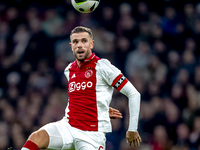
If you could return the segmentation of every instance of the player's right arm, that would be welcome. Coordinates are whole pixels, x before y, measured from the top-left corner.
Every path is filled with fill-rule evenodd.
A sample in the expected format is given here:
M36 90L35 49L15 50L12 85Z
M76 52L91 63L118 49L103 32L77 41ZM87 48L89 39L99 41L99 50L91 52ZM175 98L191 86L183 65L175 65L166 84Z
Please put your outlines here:
M120 111L111 107L109 107L109 117L112 119L118 119L123 118L121 113L119 112Z

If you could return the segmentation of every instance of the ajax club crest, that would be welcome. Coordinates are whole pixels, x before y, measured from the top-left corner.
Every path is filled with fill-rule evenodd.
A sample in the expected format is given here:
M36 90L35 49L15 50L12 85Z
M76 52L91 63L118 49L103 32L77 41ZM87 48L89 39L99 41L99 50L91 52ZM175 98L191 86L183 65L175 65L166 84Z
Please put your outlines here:
M87 70L85 73L85 77L88 78L92 76L93 75L93 71L91 70Z

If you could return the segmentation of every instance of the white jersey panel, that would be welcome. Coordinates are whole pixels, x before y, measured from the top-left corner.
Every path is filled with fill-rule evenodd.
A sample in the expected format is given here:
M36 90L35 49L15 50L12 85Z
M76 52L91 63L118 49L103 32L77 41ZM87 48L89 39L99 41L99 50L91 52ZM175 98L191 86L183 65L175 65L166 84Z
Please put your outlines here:
M68 81L69 81L69 68L70 68L72 63L70 63L65 69L64 73ZM68 114L67 114L69 111L68 106L69 104L67 102L67 105L65 109L65 116L67 120Z
M109 106L112 99L112 96L114 89L111 85L112 85L114 79L120 74L121 74L121 71L114 66L106 59L102 59L97 62L95 70L96 69L97 71L96 76L97 80L96 89L97 103L98 121L99 121L98 126L98 131L107 132L112 132L112 130L109 115Z
M72 63L70 63L65 69L64 73L68 81L69 81L69 68L70 68Z

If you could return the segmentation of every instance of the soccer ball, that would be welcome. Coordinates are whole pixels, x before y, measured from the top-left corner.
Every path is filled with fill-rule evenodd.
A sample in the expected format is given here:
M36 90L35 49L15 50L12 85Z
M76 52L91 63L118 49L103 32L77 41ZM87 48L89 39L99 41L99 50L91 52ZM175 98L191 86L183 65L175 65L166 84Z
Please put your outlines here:
M89 13L95 10L99 4L100 0L71 0L71 2L74 8L78 11L82 13Z

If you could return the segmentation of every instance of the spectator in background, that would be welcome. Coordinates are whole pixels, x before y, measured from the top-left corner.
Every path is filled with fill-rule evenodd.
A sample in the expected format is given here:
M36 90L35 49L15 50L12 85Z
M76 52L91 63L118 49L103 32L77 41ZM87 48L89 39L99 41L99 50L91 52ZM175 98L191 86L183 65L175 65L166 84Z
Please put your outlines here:
M117 45L116 43L115 58L115 63L119 68L120 69L124 72L125 72L124 65L125 67L126 58L128 54L131 50L131 48L132 48L130 39L124 36L120 36L116 38L116 41Z
M147 3L144 1L140 1L137 3L136 14L135 14L137 22L140 22L138 23L143 22L149 21L149 13L150 15L149 10Z
M99 21L101 25L102 26L107 30L113 32L115 32L116 26L116 21L117 19L115 17L115 13L116 13L113 7L111 6L106 6L104 7L103 7L102 11L102 15L100 21Z
M0 149L3 149L1 150L6 149L9 147L9 138L10 138L8 133L10 132L8 132L9 130L8 124L4 122L0 122L0 134L1 132L0 137L0 141L1 145L0 143Z
M195 10L193 3L189 3L189 2L185 4L184 3L183 12L183 16L185 24L187 29L192 31L194 26L194 23L196 19Z
M151 37L150 34L150 27L148 23L149 22L142 21L144 22L140 22L138 25L138 33L134 40L133 41L134 44L141 40L142 41L149 41L150 37Z
M170 140L172 140L173 144L175 144L177 139L176 130L177 125L182 122L182 118L180 117L180 113L181 113L177 106L174 104L172 100L167 98L165 101L165 112L166 120L166 124L165 126Z
M109 58L110 61L113 62L114 62L114 50L115 52L114 47L115 49L114 44L114 43L116 36L114 33L108 31L101 27L97 27L93 28L93 35L96 37L95 40L96 41L98 42L94 45L94 52L100 56L100 57L104 57Z
M179 146L183 146L188 147L189 145L189 140L190 130L187 124L183 123L180 123L177 127L177 131L176 129L177 133L177 141L176 145Z
M23 146L25 139L25 137L23 133L23 129L21 125L19 124L13 124L11 128L11 136L13 140L13 145L16 149L20 149L21 147L22 144Z
M167 64L168 68L167 79L166 84L165 86L167 90L168 88L168 91L171 91L171 88L175 81L175 76L177 73L181 64L180 57L179 53L177 51L173 50L172 50L168 52L167 59Z
M165 43L161 40L157 39L159 40L155 40L152 44L152 50L153 54L154 54L158 57L160 61L164 63L166 66L167 64L167 56L166 58L167 52L167 47Z
M183 111L185 107L186 108L187 106L187 101L188 103L185 92L185 88L183 88L183 86L179 83L175 83L172 85L171 94L170 96L173 101L179 109L179 110Z
M125 66L125 71L128 77L131 78L135 76L137 74L139 74L145 77L146 73L147 66L149 62L149 56L151 52L150 46L148 42L144 41L138 41L140 42L136 43L136 48L130 52L129 53L127 56L127 60Z
M195 87L199 93L200 89L200 66L198 65L197 65L194 70L194 75L191 77L193 77L192 80L193 78L192 82Z
M182 55L182 66L181 67L187 70L189 77L192 75L194 70L196 66L196 58L194 54L195 53L190 52L192 51L186 50L185 50Z
M63 21L64 21L63 29L62 33L63 32L62 34L66 35L70 34L70 33L73 28L73 27L78 25L77 14L73 11L69 10L71 11L67 11L66 13Z
M133 13L132 7L133 6L128 3L122 3L121 5L120 3L119 10L119 18L117 22L116 23L116 35L119 36L124 36L130 40L131 41L133 41L135 37L136 36L138 31L137 30L137 24L135 18L134 18L132 13Z
M110 133L108 133L106 137L107 139L106 146L107 144L106 148L107 147L106 149L113 150L119 150L120 144L119 140L120 141L123 139L121 138L125 136L125 134L124 134L126 130L124 128L122 124L122 121L119 119L114 119L116 120L111 120L112 126L112 134Z
M163 92L165 92L164 90L166 81L167 71L167 66L163 63L161 61L158 57L159 56L153 55L151 56L150 57L150 58L148 66L148 73L149 79L147 80L155 80L158 84L161 89L162 87Z
M44 20L42 24L43 29L46 34L50 37L54 37L59 36L62 34L63 30L63 18L61 18L61 17L56 10L52 8L53 9L48 9L45 11Z
M193 120L193 125L191 133L189 138L190 142L190 148L193 149L199 149L200 137L199 133L200 131L200 117L199 116L195 116Z
M175 31L176 27L176 26L179 20L178 17L179 19L177 12L177 10L172 6L166 6L164 10L164 15L161 19L161 26L163 30L164 33L167 34L174 35L176 30Z
M173 143L169 138L169 136L168 136L166 127L162 125L159 125L155 127L153 133L153 141L152 139L153 150L163 150L167 149L166 150L171 148L173 144Z

